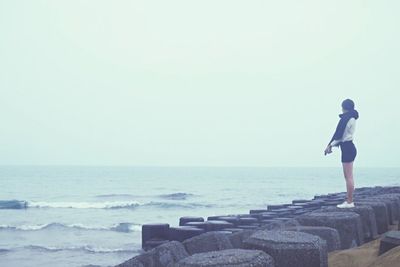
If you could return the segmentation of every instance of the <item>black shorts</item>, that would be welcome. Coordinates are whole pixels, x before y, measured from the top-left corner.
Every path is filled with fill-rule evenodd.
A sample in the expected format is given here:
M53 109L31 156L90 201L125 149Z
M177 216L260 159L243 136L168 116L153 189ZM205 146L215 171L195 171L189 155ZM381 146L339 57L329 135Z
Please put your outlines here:
M340 143L341 153L342 151L341 161L345 163L346 162L353 162L357 154L357 150L353 142L351 141L347 141Z

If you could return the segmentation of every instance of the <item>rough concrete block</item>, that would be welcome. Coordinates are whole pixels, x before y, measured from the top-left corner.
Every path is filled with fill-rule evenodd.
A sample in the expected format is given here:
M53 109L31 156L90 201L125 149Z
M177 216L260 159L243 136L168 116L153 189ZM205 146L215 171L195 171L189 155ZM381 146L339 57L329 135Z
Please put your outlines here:
M196 254L184 259L173 265L173 267L274 267L274 261L272 257L264 252L259 250L231 249L201 253Z
M317 236L311 235L306 233L289 231L268 231L260 230L255 233L243 241L244 245L246 249L256 249L261 250L272 256L275 261L275 266L280 267L294 266L299 267L326 267L328 266L326 242Z

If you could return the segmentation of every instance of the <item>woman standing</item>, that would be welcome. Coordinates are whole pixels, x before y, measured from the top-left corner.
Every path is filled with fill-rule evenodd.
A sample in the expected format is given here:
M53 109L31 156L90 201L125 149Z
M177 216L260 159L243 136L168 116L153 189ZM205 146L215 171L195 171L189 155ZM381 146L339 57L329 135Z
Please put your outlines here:
M356 120L360 117L356 109L355 111L355 104L351 99L347 99L342 102L342 109L343 113L339 115L340 119L335 132L325 151L325 155L332 153L332 147L340 146L342 154L341 159L343 167L344 176L346 181L347 195L347 200L340 204L336 206L339 208L354 208L353 195L354 188L353 169L353 163L356 156L357 152L356 148L353 142L354 132L355 132Z

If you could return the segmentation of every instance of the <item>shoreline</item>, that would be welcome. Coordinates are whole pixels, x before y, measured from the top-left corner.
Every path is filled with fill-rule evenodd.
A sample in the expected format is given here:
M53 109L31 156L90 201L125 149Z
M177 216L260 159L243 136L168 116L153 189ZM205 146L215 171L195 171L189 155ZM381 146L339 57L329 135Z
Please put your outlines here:
M118 267L150 266L219 266L211 263L217 259L223 267L222 262L232 260L241 264L237 266L274 266L285 267L295 263L290 260L295 260L296 267L328 266L337 267L384 267L395 266L391 262L400 262L400 250L393 249L379 256L379 246L381 238L390 230L399 230L400 208L400 187L396 186L389 187L371 187L357 188L355 192L356 208L346 209L339 209L335 206L342 202L345 192L316 195L312 200L293 200L291 204L269 205L266 209L250 210L248 214L229 214L209 216L206 221L201 217L181 217L179 227L172 227L168 224L162 223L152 223L142 225L142 253L118 265ZM364 265L368 262L374 265ZM236 266L230 261L232 266Z

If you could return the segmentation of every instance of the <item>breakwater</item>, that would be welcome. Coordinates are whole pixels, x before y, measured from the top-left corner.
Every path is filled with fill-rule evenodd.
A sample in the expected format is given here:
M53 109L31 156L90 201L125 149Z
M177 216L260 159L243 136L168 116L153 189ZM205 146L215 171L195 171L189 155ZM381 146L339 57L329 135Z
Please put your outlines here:
M312 199L298 199L286 204L270 205L262 209L250 210L248 214L224 214L210 216L206 218L188 216L179 218L179 226L173 227L165 223L151 223L142 225L142 245L143 253L117 266L120 267L142 266L147 267L155 266L159 267L220 266L272 266L281 267L292 266L301 267L328 266L328 252L358 247L383 235L380 254L400 244L398 231L388 231L390 227L399 223L400 213L400 187L369 187L355 189L355 208L340 209L335 206L345 199L345 192L322 195L317 195Z

